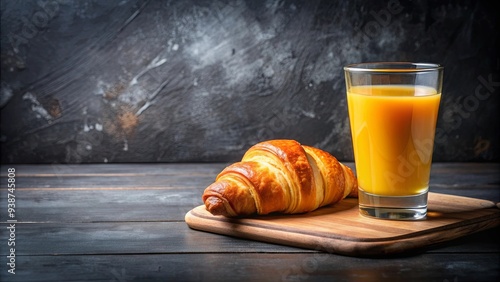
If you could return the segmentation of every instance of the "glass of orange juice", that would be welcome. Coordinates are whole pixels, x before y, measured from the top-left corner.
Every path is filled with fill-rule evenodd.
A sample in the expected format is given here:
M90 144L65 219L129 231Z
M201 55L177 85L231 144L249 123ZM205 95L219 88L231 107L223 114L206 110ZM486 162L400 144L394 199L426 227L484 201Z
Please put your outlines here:
M442 88L443 67L437 64L401 62L355 63L344 67L346 84L348 108L359 191L359 209L361 214L370 217L403 220L417 220L426 218L427 210L427 199L436 124Z

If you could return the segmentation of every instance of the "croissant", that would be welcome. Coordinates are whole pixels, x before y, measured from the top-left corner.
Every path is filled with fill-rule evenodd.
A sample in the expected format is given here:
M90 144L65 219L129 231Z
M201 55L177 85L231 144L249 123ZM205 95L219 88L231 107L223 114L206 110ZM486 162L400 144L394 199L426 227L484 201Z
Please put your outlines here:
M216 178L215 182L205 189L202 198L207 210L214 215L223 215L229 217L257 214L262 215L274 212L288 214L302 213L312 211L320 207L338 202L348 196L357 197L357 181L351 169L339 162L330 154L317 148L303 145L293 140L270 140L253 145L244 155L241 161L226 167Z

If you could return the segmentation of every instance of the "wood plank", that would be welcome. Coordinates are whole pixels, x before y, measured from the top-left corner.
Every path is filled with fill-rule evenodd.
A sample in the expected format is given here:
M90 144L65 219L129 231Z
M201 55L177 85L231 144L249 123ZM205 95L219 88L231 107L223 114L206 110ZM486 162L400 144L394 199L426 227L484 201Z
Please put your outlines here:
M27 189L43 189L45 190L62 188L67 189L85 189L89 190L110 189L142 189L146 187L151 187L168 189L181 187L186 189L203 187L204 189L214 181L215 176L201 175L194 175L185 174L181 175L168 175L146 176L141 175L135 176L128 175L118 176L87 176L53 177L26 177L20 176L16 177L16 190ZM7 189L7 181L1 181L0 189Z
M160 164L84 164L62 165L58 164L52 165L22 165L0 166L0 177L7 177L7 167L13 167L17 168L16 175L19 177L55 177L59 179L67 177L118 177L127 176L131 177L136 176L170 176L174 175L179 176L194 176L192 177L205 176L212 179L229 163L167 164ZM458 187L463 187L487 184L495 186L500 185L500 163L436 163L432 165L431 178L431 185L437 186L453 184ZM353 163L344 163L353 169L355 168Z
M159 189L174 189L178 188L191 189L205 188L215 180L215 176L192 175L150 176L125 176L82 176L60 177L18 177L16 180L16 186L18 190L25 189L43 189L47 190L54 189L92 190L111 189L137 189L137 190L150 188ZM490 200L499 202L500 194L500 184L490 184L487 180L479 179L473 184L456 184L447 180L445 176L439 178L439 183L431 183L430 190L434 192L439 192L473 197L484 198L479 193L490 193ZM0 186L0 191L7 189L7 181L1 181ZM476 197L474 193L478 193Z
M56 188L16 189L16 216L19 222L59 222L63 223L72 222L128 221L183 221L186 213L193 208L202 204L201 197L204 188L201 184L200 187L182 187L178 188L170 187L113 187L81 188ZM459 190L448 188L438 190L468 196L480 195L482 199L496 200L497 190L491 191L487 189L468 190ZM0 191L0 211L7 211L7 193Z
M359 214L356 199L346 199L332 206L325 207L310 213L294 215L279 215L259 216L243 218L229 218L211 215L202 205L190 211L186 216L186 221L190 227L195 229L245 238L313 249L320 248L333 252L347 255L362 256L387 254L405 252L464 236L468 234L500 225L500 211L493 202L482 200L442 194L429 193L428 215L426 220L416 221L396 221L375 219L364 217Z
M5 271L0 272L0 280L5 281L150 281L315 281L456 281L497 281L500 276L499 260L500 254L430 254L423 256L400 257L388 259L372 259L347 257L324 253L211 253L201 254L197 254L85 255L53 256L18 256L17 261L18 268L15 275L10 275Z
M468 174L468 173L477 175L486 174L494 174L498 176L497 172L500 170L500 163L496 162L433 162L431 170L438 174L460 175L463 173Z
M99 189L95 190L75 189L38 189L34 190L20 189L16 191L16 217L19 222L58 222L63 223L115 221L184 221L185 214L193 208L202 204L201 197L204 188L190 189L180 188L167 190L163 189L152 189L147 187L142 189ZM6 211L7 205L6 193L0 193L0 210ZM478 194L490 200L492 193L483 192ZM471 193L476 196L479 192Z
M457 186L469 187L481 184L500 185L500 163L436 163L432 165L430 184L435 185L448 184L452 183Z
M30 177L34 176L43 177L49 177L56 176L60 177L83 176L128 176L147 175L151 176L162 175L207 175L214 176L221 171L224 167L228 165L227 163L133 163L123 164L110 163L106 164L43 164L39 165L33 164L16 164L6 165L2 164L0 167L0 177L7 177L7 168L12 167L16 169L16 175L23 177Z
M122 165L112 165L113 169L92 172L94 165L82 165L82 174L69 171L61 177L66 185L54 185L57 176L37 173L36 169L24 175L23 179L32 178L30 186L15 191L19 201L18 217L22 221L27 218L46 223L17 223L16 238L19 243L17 258L18 271L16 276L8 276L6 271L0 272L1 281L117 280L134 279L143 280L152 279L194 281L215 277L219 280L330 280L334 277L349 280L375 280L406 281L410 278L418 280L455 281L496 281L499 277L500 246L497 240L500 231L498 227L421 249L410 256L372 259L355 258L230 237L189 229L180 217L191 208L199 204L202 188L189 185L178 187L156 186L161 180L146 180L149 176L161 179L188 179L191 171L211 170L212 164L197 164L178 170L174 164L168 173L134 174L132 164ZM497 199L499 184L495 166L470 164L438 164L436 182L431 190L469 196L483 195L482 199ZM207 181L219 172L192 174L192 183ZM4 222L0 227L0 241L6 242L8 231ZM89 185L85 180L96 180L101 177L109 179L102 185ZM2 243L0 264L6 265L7 247ZM6 207L5 189L0 189L0 210ZM147 184L141 187L132 185L138 178ZM472 173L474 181L467 180Z
M69 176L82 174L99 175L105 174L136 175L166 175L179 173L183 174L196 172L200 173L211 174L217 173L230 163L119 163L97 164L89 164L83 163L81 164L20 164L0 165L0 176L4 178L7 174L7 167L15 167L21 175L26 176L53 175ZM432 173L438 175L448 175L458 177L468 174L481 175L491 175L498 180L500 168L500 163L478 162L436 162L432 164ZM354 162L342 162L346 165L355 170Z
M202 204L201 196L203 189L172 188L167 190L162 188L157 190L148 187L139 189L64 189L60 188L54 189L16 189L16 219L20 222L52 222L56 223L118 221L184 221L185 214L192 208ZM6 193L1 193L0 202L0 210L3 212L7 210L7 203Z
M74 223L16 224L16 256L64 255L85 254L91 255L106 254L138 254L185 253L211 253L220 252L224 253L247 252L304 252L304 249L247 240L192 230L183 222L102 222L100 223ZM7 242L9 231L6 227L11 223L0 223L0 242ZM6 244L2 244L0 262L3 264L7 251Z
M500 202L500 185L476 185L473 187L466 185L461 186L459 185L448 184L446 185L431 185L429 191L433 192L454 195L475 198L487 200L495 202Z
M16 215L18 220L24 222L87 222L110 221L150 221L173 220L184 220L184 215L194 207L202 204L201 197L204 188L172 188L168 189L164 188L153 189L149 187L139 188L84 189L16 189ZM7 210L7 194L3 191L0 195L0 210ZM483 192L479 194L490 200L496 192ZM469 193L475 195L483 190L479 190L474 193ZM456 193L465 191L452 191Z
M498 226L493 228L475 233L465 236L461 237L445 242L435 244L429 248L425 249L425 253L462 253L466 254L473 253L495 253L500 254L500 241L497 239L500 238L500 226Z
M328 251L319 247L315 250L311 250L261 242L199 231L190 229L184 222L125 222L121 223L111 222L106 223L72 223L58 224L54 223L38 224L16 224L16 256L71 255L137 254L152 254L195 253L199 254L208 253L304 253L318 251ZM500 231L498 227L456 239L423 248L415 252L438 253L500 253L500 247L497 238ZM0 227L0 241L6 242L9 235L8 224L2 223ZM7 245L2 243L0 250L0 263L6 263Z
M101 188L142 187L146 186L155 187L184 187L188 188L201 186L205 187L213 182L217 174L211 175L199 174L193 173L191 174L187 173L167 175L131 175L127 174L105 175L73 175L61 177L57 176L16 176L17 188L68 188L72 187L77 188ZM435 189L449 188L467 190L473 191L479 189L486 189L495 190L500 187L500 183L493 177L486 176L482 177L476 176L470 176L475 180L463 181L453 179L447 175L435 175L431 181L430 188ZM0 181L0 189L7 189L7 181Z
M184 214L192 208L201 204L201 196L203 189L211 183L215 176L201 174L189 175L189 172L203 171L212 167L212 164L180 165L159 165L171 168L172 175L138 175L126 174L128 170L133 169L136 165L124 164L108 166L114 169L114 173L125 172L123 177L109 176L112 170L108 170L104 176L95 175L81 176L68 175L64 177L39 176L36 172L33 176L17 177L17 191L18 219L24 222L58 222L131 221L183 220ZM488 179L479 178L474 187L467 185L449 184L431 185L431 191L480 198L500 202L499 183L490 184ZM3 211L7 206L6 181L2 181L0 192L0 207ZM108 165L81 165L88 175L91 167L99 174L101 168L103 172ZM449 164L453 166L476 169L476 165L462 164ZM443 181L451 178L447 175L441 176L437 178ZM44 169L50 166L40 165L30 167ZM494 173L492 168L480 171ZM438 165L444 170L449 170L448 166ZM178 169L184 167L187 171Z

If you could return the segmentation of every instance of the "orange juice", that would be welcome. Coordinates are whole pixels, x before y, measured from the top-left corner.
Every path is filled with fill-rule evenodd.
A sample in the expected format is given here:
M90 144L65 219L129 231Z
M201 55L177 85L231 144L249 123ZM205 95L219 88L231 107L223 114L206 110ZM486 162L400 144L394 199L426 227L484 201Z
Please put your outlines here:
M416 195L424 192L428 189L434 138L437 117L441 94L434 89L429 87L409 85L377 85L373 86L354 86L347 90L347 95L350 121L356 165L356 170L359 187L366 192L379 195L396 196Z

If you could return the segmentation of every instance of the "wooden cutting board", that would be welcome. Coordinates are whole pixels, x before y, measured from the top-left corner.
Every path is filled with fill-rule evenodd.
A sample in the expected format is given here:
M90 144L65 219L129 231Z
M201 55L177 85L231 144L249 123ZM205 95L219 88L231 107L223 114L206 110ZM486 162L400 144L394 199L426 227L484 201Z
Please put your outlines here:
M434 193L429 193L428 202L428 214L427 219L418 221L402 221L375 219L362 216L358 213L357 199L346 199L334 205L321 208L313 212L296 215L272 215L241 218L228 218L221 216L214 216L207 211L204 205L196 207L186 214L185 219L189 227L199 230L243 238L347 255L354 256L373 256L413 251L500 225L500 210L494 202L479 199Z

